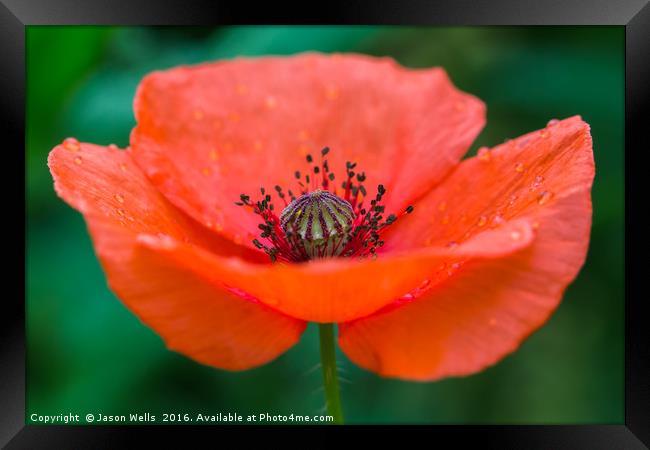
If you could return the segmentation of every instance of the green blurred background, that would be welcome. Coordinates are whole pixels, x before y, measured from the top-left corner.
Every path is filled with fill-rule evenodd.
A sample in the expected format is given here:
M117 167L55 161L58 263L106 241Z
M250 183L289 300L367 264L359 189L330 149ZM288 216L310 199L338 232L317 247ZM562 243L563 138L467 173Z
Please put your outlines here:
M206 367L166 350L160 338L132 315L108 289L81 216L56 197L45 161L49 150L69 135L93 143L126 145L133 124L132 101L138 81L150 70L244 55L289 54L306 50L352 52L391 56L407 67L443 66L458 87L483 99L488 107L488 124L470 151L546 126L547 120L580 114L592 127L597 173L593 190L594 218L590 250L585 267L546 326L534 334L517 352L480 374L433 383L412 383L380 378L354 366L341 354L344 407L348 423L623 423L623 335L623 203L624 31L622 27L534 27L424 28L364 27L247 27L195 28L27 27L28 106L27 111L27 414L96 413L113 414L175 412L309 414L321 413L324 403L320 370L312 370L319 361L317 330L312 324L298 345L269 365L236 374Z

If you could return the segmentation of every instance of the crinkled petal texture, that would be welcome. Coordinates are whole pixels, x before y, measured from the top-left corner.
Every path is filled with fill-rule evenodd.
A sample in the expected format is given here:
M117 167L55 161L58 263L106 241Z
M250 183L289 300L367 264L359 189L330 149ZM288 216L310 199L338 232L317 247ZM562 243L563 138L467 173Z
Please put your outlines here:
M338 175L337 186L343 181L346 160L355 161L367 176L366 186L373 196L377 184L384 184L390 194L386 198L387 211L398 211L415 198L425 193L456 165L484 125L485 109L482 101L455 89L443 69L410 70L399 66L392 59L353 55L302 54L297 56L241 59L154 72L142 81L135 99L137 126L130 137L134 158L157 188L175 205L203 224L248 247L258 231L259 217L248 210L234 205L241 193L256 195L262 185L271 191L276 184L299 193L294 171L311 172L304 157L310 153L318 160L320 150L327 145L332 149L328 157L331 170Z
M180 349L180 343L190 346L182 351L191 355L191 345L215 345L222 340L233 345L251 333L251 340L278 326L282 344L288 345L307 320L318 322L343 322L366 316L389 304L431 276L431 268L457 257L449 248L436 247L384 255L376 260L333 259L302 264L262 264L256 257L268 261L266 255L236 244L208 230L168 203L153 187L134 164L128 152L83 144L78 152L70 152L60 145L50 155L50 166L60 195L84 214L111 285L120 298L175 347ZM251 331L236 313L248 314L250 309L251 319L268 317L268 324ZM205 339L184 339L188 333L205 333ZM220 309L232 308L232 316L207 309L213 307ZM485 251L488 245L477 238L478 251ZM526 242L527 230L521 229L522 238L520 245ZM264 343L249 350L265 351ZM215 358L213 365L225 368ZM260 303L243 301L252 297ZM206 294L205 289L214 290L214 294ZM493 245L501 241L493 236ZM223 324L212 323L219 318ZM300 320L288 319L284 314Z
M339 341L342 349L355 363L384 376L416 380L429 380L471 374L493 364L517 348L523 339L545 322L560 301L564 290L577 274L586 257L591 223L591 187L594 174L592 144L588 125L577 116L511 141L463 162L434 190L418 202L412 217L396 224L386 239L387 249L400 250L443 246L459 253L456 263L436 268L435 273L448 271L448 277L425 287L367 317L340 325ZM523 230L511 229L513 223L529 228L533 235L529 240ZM485 233L495 233L502 239L481 238ZM525 245L507 245L509 236L511 242L527 241ZM482 242L493 251L479 252Z
M261 365L273 359L297 342L305 328L304 322L278 312L226 285L180 264L163 251L149 245L152 240L164 243L164 250L178 246L201 249L226 259L259 261L259 254L210 232L170 204L151 184L133 161L129 152L111 148L69 142L55 148L50 154L48 162L59 195L84 215L111 288L138 317L162 336L169 348L182 353L202 363L229 370L239 370Z
M442 69L408 70L391 60L355 55L307 55L242 59L155 72L143 79L135 99L136 128L132 131L130 151L69 142L52 150L48 160L58 194L84 215L111 287L130 309L164 338L168 346L206 364L233 370L255 367L274 358L298 341L307 321L340 323L339 344L357 364L386 376L423 380L473 373L499 360L546 320L585 260L591 220L590 191L594 170L589 127L576 116L458 163L484 124L485 108L480 100L456 90ZM335 258L298 264L273 264L249 243L258 233L259 216L234 204L242 193L254 196L262 185L270 191L276 185L299 192L294 170L311 171L304 158L330 146L329 165L341 183L346 160L355 161L366 174L366 186L371 196L378 183L387 187L386 213L397 212L414 201L416 210L387 229L378 259Z
M180 265L211 279L235 287L240 291L253 296L269 306L294 317L316 322L340 322L366 316L390 304L397 298L419 286L425 278L432 278L432 267L457 259L456 252L443 248L433 248L401 254L385 255L374 261L355 261L339 259L301 264L286 264L268 265L252 264L238 259L226 259L197 247L185 245L167 245L164 239L156 239L152 237L145 244L158 251L165 252ZM499 236L494 236L494 243L467 243L478 252L501 251L497 244L505 240ZM512 223L512 227L522 236L521 242L515 242L513 246L525 245L529 234L523 224ZM445 278L446 274L440 274L438 278Z

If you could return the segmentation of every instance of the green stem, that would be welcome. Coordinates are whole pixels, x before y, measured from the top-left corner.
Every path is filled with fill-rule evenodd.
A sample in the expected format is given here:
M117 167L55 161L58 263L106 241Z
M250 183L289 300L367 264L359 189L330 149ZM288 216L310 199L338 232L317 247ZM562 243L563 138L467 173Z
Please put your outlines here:
M343 416L339 391L338 377L336 367L335 343L334 334L334 324L319 324L321 362L324 381L324 388L327 410L328 414L334 417L334 424L343 424Z

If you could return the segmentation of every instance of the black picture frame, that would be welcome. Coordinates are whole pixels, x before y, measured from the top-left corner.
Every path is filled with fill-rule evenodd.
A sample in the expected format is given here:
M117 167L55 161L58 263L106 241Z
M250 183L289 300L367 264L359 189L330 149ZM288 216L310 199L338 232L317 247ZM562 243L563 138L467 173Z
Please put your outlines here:
M2 107L0 111L5 154L19 155L25 144L25 28L29 25L202 25L275 23L280 24L378 24L507 26L520 25L614 25L625 27L625 219L626 223L625 354L625 423L617 425L477 426L409 426L409 443L427 439L436 448L440 442L454 442L454 447L476 446L504 449L642 449L650 445L650 339L645 321L648 316L647 298L640 292L647 265L641 261L646 226L643 164L633 163L647 148L644 132L650 95L650 7L647 0L536 0L381 1L354 1L317 4L303 3L301 7L258 2L252 7L245 2L129 0L0 0L0 75ZM4 295L0 324L0 444L12 448L110 448L133 447L151 443L154 439L172 446L175 439L182 443L214 439L215 427L179 426L47 426L25 425L25 309L17 294ZM325 427L288 427L257 426L287 443ZM340 439L341 434L368 428L358 427L327 427L318 443ZM24 181L24 171L4 171L19 178L2 177L4 193L14 193L16 182ZM25 258L16 244L16 257L4 257L10 268L25 268ZM252 435L250 427L220 427L217 432L231 431L243 440ZM18 235L21 225L17 213L12 213L7 236ZM382 440L396 427L372 427L372 433ZM17 284L18 277L6 272L7 281Z

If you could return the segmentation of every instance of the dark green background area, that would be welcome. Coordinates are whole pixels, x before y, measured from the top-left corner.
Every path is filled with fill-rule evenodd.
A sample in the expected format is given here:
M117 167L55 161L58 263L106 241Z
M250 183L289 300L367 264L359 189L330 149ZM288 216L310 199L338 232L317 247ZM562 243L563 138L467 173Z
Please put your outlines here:
M91 143L127 145L133 122L132 101L139 79L151 70L242 55L289 54L306 50L352 52L391 56L408 67L444 66L457 87L486 101L489 121L470 152L545 126L547 120L579 114L591 125L597 169L593 191L594 217L590 249L585 267L566 293L563 303L545 326L529 338L518 351L480 374L432 383L412 383L380 378L353 365L341 354L344 408L349 423L623 423L623 153L624 33L622 27L542 28L268 27L172 28L29 27L27 34L28 111L27 116L27 276L28 414L91 413L168 412L316 414L324 405L320 370L312 370L319 361L317 331L312 324L299 344L272 363L251 371L232 373L203 366L165 349L162 340L128 311L108 289L81 216L55 196L45 160L50 149L69 135Z

